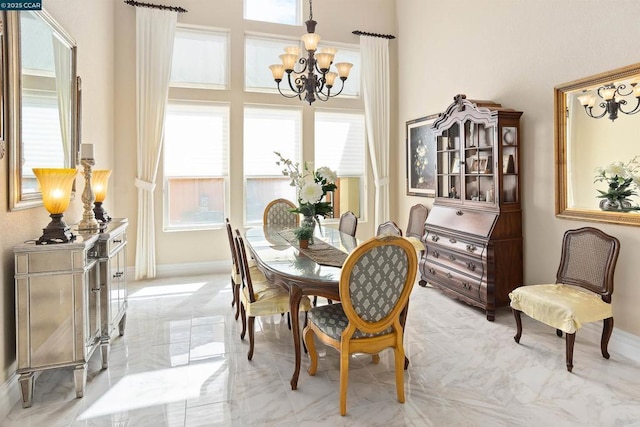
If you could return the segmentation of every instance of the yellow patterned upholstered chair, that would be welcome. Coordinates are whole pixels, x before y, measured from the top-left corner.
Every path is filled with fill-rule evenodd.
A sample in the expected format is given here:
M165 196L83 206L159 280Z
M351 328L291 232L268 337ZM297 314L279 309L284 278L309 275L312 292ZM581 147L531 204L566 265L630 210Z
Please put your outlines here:
M254 352L254 326L256 316L268 316L285 313L289 313L289 292L282 287L270 281L263 275L259 281L253 279L253 272L248 264L244 241L240 234L239 230L236 229L236 246L238 250L238 256L241 268L242 284L242 290L240 294L240 305L242 325L241 339L244 339L248 325L249 339L249 344L248 359L251 360ZM303 296L300 305L300 311L308 311L310 307L310 301L307 296Z
M296 207L294 203L285 199L277 199L270 202L266 207L263 214L263 225L280 225L292 228L299 226L299 215L291 212L290 209L295 209Z
M579 229L566 231L563 240L561 260L556 277L556 284L525 285L517 288L509 294L512 310L516 319L517 332L514 338L516 342L520 342L522 331L521 313L555 328L558 336L562 336L563 331L566 335L566 366L570 373L573 367L573 351L576 331L585 323L603 320L603 329L601 341L601 352L604 358L609 359L607 348L613 329L613 313L611 303L611 297L614 286L614 273L620 246L618 239L595 228L585 227Z
M403 340L403 323L400 315L407 304L415 279L417 268L417 260L414 248L405 238L385 235L375 237L358 246L347 258L342 269L339 283L340 303L315 307L310 310L308 316L308 324L304 330L304 340L310 356L309 374L314 376L317 371L318 357L314 341L314 336L325 344L334 348L340 352L340 413L345 416L350 355L354 353L364 353L376 355L385 348L393 348L395 360L396 393L399 401L404 403L404 372L405 362Z

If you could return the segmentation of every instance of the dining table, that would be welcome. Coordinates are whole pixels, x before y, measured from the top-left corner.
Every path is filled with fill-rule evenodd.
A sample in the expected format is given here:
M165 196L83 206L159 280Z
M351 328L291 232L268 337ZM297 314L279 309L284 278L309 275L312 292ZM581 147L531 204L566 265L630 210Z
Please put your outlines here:
M301 341L299 325L299 307L303 295L311 295L323 297L333 301L340 301L339 284L342 264L348 255L359 243L358 239L334 228L326 227L316 227L315 234L307 249L300 249L291 229L277 225L265 225L248 229L245 233L245 238L249 251L257 266L265 275L267 279L287 289L290 297L290 315L295 354L295 368L290 382L292 390L296 390L301 364Z
M296 390L301 366L301 343L299 315L299 307L303 295L311 295L323 297L333 301L340 301L339 286L341 267L348 255L361 243L357 238L330 227L316 227L314 238L307 249L300 249L291 229L277 225L265 225L250 228L244 233L249 251L257 266L265 275L267 279L285 288L289 292L291 324L295 355L295 368L290 382L292 390ZM401 314L401 322L404 327L408 305ZM405 356L405 370L410 362Z

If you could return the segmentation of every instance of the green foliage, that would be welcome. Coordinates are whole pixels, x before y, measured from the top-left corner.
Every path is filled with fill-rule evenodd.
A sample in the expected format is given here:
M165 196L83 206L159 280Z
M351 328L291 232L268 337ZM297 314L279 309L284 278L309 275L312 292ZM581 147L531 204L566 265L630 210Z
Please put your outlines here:
M308 240L312 237L314 233L314 229L309 227L298 227L292 230L294 234L298 240Z

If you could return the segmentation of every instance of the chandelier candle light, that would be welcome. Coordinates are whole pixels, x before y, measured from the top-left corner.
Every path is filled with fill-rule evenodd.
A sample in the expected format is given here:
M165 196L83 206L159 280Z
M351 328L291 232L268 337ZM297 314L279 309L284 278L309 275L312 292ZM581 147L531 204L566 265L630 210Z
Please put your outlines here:
M83 167L83 173L85 180L85 187L82 194L82 200L84 208L82 219L78 226L78 230L86 232L94 232L99 230L99 225L94 213L93 208L95 197L91 184L92 172L92 166L95 165L94 154L94 148L93 144L81 144L81 163Z
M617 118L619 112L624 114L631 115L640 112L640 79L636 79L629 83L630 89L623 83L619 84L611 83L600 87L595 91L600 98L605 100L598 105L604 109L600 114L594 115L593 108L597 100L596 96L589 94L579 96L578 99L588 116L596 119L601 118L607 115L612 122ZM633 94L636 99L636 104L634 108L626 111L621 107L629 103L623 98Z
M279 56L283 64L274 64L269 67L277 84L278 92L286 98L298 97L301 101L304 93L304 98L310 105L317 99L324 101L341 93L353 64L345 62L333 64L334 57L337 52L336 48L321 48L316 52L321 36L314 32L317 22L313 20L312 5L312 0L309 0L309 19L305 22L308 33L300 37L305 44L306 58L300 55L300 46L290 46L285 48L285 53ZM282 92L280 84L286 71L287 81L293 94L288 95ZM337 77L342 81L342 86L337 93L332 94L331 90ZM303 69L295 70L296 63L300 63ZM337 68L337 73L330 70L332 64Z

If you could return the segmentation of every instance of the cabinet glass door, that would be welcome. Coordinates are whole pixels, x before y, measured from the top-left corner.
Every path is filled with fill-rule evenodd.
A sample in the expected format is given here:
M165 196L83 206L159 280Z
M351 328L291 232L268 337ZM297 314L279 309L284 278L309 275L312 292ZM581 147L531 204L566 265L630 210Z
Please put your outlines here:
M502 161L503 173L502 197L504 203L518 203L518 177L519 171L517 170L519 165L518 158L518 136L516 127L502 127L501 132L501 141L503 157Z
M451 127L443 131L442 134L436 137L437 165L437 192L436 197L459 199L462 191L461 184L461 171L463 167L463 159L460 158L460 150L461 146L460 137L460 126L456 123Z
M494 127L470 121L464 122L464 148L462 151L464 158L464 200L472 202L495 203L494 154Z

